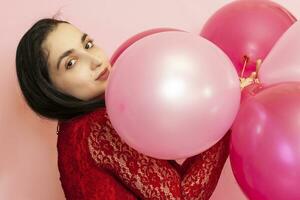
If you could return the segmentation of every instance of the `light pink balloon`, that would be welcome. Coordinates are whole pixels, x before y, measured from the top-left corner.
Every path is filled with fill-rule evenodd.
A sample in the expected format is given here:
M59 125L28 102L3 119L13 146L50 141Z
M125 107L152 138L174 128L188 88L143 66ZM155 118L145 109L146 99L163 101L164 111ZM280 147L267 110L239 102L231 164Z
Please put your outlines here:
M290 81L300 81L300 58L299 54L300 50L300 42L299 38L300 34L300 23L296 22L281 38L276 44L270 53L262 64L258 73L260 81L266 85L283 82Z
M172 28L154 28L156 29L152 29L144 31L140 33L136 34L135 35L131 37L121 45L118 48L114 53L111 58L110 61L111 65L114 65L115 62L122 53L130 46L139 40L147 36L157 33L169 31L183 31L181 30L180 30Z
M231 3L218 10L207 22L204 26L201 32L201 36L205 37L220 47L230 58L234 64L240 76L245 61L244 56L248 56L249 60L244 75L247 76L251 74L251 72L255 71L256 61L259 59L264 59L267 55L275 43L280 37L296 20L292 14L280 5L268 0L239 0Z
M258 93L254 94L243 102L232 128L232 137L230 151L230 158L234 174L240 186L249 199L258 200L296 200L300 199L300 192L299 188L300 182L300 122L299 118L300 114L300 83L294 82L274 85L264 89L257 89Z
M161 159L176 159L185 158L199 153L209 148L225 135L232 123L238 110L240 98L240 88L237 74L228 57L212 43L196 35L184 32L173 31L153 34L137 41L128 48L119 56L114 65L106 92L106 102L108 114L115 129L125 142L135 149L149 156Z

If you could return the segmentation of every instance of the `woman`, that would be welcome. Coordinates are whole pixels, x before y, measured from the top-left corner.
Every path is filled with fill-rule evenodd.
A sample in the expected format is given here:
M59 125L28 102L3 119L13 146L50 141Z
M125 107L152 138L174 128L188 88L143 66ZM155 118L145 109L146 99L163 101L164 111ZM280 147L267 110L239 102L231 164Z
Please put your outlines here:
M19 84L26 101L32 110L42 117L59 120L57 145L58 151L58 165L60 173L60 178L66 198L71 200L130 199L209 199L215 188L221 172L228 155L228 134L214 146L205 152L187 159L181 166L174 161L160 160L149 157L139 153L123 142L112 127L105 110L104 94L111 66L108 59L103 50L94 44L92 38L68 22L46 18L38 21L28 30L19 42L16 55L16 67Z

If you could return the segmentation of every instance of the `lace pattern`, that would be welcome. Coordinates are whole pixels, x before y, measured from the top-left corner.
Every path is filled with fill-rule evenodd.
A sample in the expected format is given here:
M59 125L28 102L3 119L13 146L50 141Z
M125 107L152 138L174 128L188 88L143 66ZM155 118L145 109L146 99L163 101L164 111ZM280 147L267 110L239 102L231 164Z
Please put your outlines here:
M101 124L97 121L92 120L90 127L90 135L88 139L88 146L92 157L99 167L107 169L111 171L125 184L143 199L149 199L153 200L163 199L174 200L181 199L180 182L180 176L176 170L165 160L158 160L139 153L130 147L122 141L113 128L108 118L107 114L105 114L105 122Z
M186 163L183 164L184 172L183 178L181 184L183 197L187 200L208 200L211 196L216 187L224 165L228 156L229 150L229 145L230 133L227 133L224 138L212 147L206 151L189 159Z
M59 161L58 161L61 177L61 181L67 198L72 200L97 199L109 200L116 199L150 199L154 200L163 199L208 200L214 191L216 186L225 162L228 156L228 152L230 133L229 133L215 145L203 153L194 156L187 159L180 165L174 161L161 160L152 158L139 153L130 147L122 141L113 128L104 109L99 109L78 120L65 123L62 123L62 127L58 132L58 145Z

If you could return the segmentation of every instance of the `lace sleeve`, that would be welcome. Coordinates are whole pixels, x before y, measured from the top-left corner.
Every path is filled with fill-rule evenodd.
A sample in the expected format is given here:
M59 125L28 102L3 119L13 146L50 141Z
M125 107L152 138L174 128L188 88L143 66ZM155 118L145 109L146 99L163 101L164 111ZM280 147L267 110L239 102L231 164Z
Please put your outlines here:
M181 183L182 191L183 198L187 200L208 200L212 194L215 189L224 165L229 153L229 148L230 132L228 132L219 142L212 147L206 151L200 154L188 159L188 161L184 163L182 167L185 171L183 173L184 175Z
M113 128L108 118L107 114L105 114L105 119L102 123L97 120L91 120L90 129L90 135L88 139L88 144L90 153L97 166L107 169L113 174L122 182L126 185L138 196L143 199L159 200L163 199L174 200L181 199L180 180L180 175L167 161L151 158L137 152L122 141Z
M109 173L105 170L97 167L91 157L88 148L88 132L85 131L85 120L79 120L73 123L63 124L58 133L57 149L58 151L58 166L60 174L60 180L65 196L67 200L137 200L137 197L124 185Z

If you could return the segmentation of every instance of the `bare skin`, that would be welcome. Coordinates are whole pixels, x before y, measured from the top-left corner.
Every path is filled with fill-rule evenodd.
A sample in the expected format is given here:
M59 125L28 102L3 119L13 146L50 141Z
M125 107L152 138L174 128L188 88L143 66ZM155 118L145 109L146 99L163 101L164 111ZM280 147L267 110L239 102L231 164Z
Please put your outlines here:
M48 70L50 78L53 84L59 91L85 101L103 97L106 87L107 87L108 77L111 67L109 60L104 51L93 43L93 40L87 35L71 24L61 23L52 32L51 31L42 45L42 47L48 57ZM106 71L106 73L99 78L98 78L101 73ZM64 53L70 50L73 50L68 54ZM65 57L60 57L65 54Z

